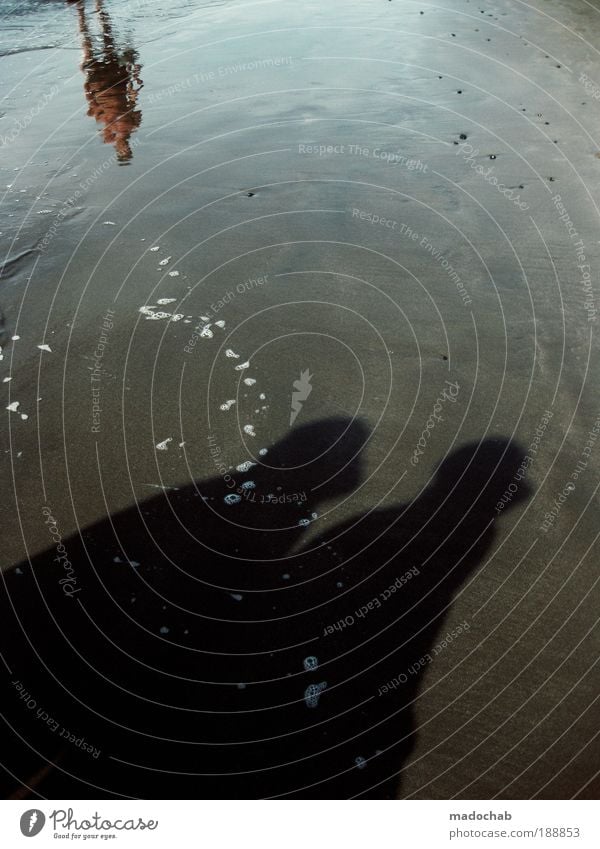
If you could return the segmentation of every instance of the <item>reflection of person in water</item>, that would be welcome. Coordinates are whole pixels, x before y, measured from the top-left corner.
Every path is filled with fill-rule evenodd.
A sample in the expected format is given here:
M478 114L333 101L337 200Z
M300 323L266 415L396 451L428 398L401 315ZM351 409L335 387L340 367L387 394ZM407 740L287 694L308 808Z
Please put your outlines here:
M413 706L421 685L421 659L434 651L455 595L481 563L494 541L493 509L521 460L520 451L502 439L464 446L442 462L431 484L412 502L357 514L348 502L343 524L322 516L320 535L306 537L305 526L327 501L336 503L353 494L362 477L361 450L369 434L363 425L341 418L304 425L269 450L264 462L242 464L227 475L193 483L116 514L64 541L63 561L54 548L8 574L0 608L0 638L12 676L44 709L44 722L24 710L18 696L7 700L7 714L0 742L8 772L33 775L45 764L23 751L22 739L57 766L41 779L35 791L52 798L82 798L110 794L158 798L252 798L287 794L297 797L346 798L365 793L386 797L396 793L397 775L413 748L416 729ZM412 578L374 613L360 618L352 613L379 597L412 569ZM407 684L381 698L383 684L404 672ZM51 721L61 723L79 743L65 744L52 730ZM358 755L368 757L368 770L355 767ZM213 454L229 469L219 445ZM352 614L353 627L338 626ZM519 499L527 496L526 484L521 485Z
M129 139L141 123L142 113L136 106L138 95L142 84L137 52L133 48L117 46L108 14L104 8L102 0L96 0L95 8L101 29L100 48L95 45L86 17L85 0L78 0L77 7L80 33L82 38L83 58L81 67L86 77L84 85L86 98L89 106L87 114L103 125L102 134L104 143L114 144L119 162L127 162L133 157Z

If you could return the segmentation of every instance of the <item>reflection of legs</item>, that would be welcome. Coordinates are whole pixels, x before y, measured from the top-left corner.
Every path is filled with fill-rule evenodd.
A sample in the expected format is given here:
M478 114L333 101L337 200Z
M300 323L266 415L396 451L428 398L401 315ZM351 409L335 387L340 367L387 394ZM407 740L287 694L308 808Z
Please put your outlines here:
M92 45L91 38L85 15L85 5L84 0L78 0L77 5L77 9L79 29L82 38L83 60L84 65L92 59Z
M100 21L102 32L105 53L108 55L114 54L114 38L112 30L112 25L108 13L103 6L103 0L96 0L96 12Z

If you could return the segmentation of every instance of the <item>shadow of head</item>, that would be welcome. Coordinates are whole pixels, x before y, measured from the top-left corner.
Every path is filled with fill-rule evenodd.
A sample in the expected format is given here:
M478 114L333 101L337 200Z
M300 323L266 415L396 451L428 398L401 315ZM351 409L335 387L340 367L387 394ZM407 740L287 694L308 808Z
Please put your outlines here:
M198 480L176 492L143 503L145 526L170 554L171 560L180 564L193 560L195 548L205 546L211 553L210 557L274 558L283 556L303 533L309 516L323 501L342 498L355 490L362 478L362 451L369 435L369 429L360 421L341 417L316 421L293 429L282 439L269 448L266 455L254 454L252 446L246 444L247 458L236 466L230 465L240 447L215 448L222 472L220 477ZM132 510L112 520L126 529L122 533L131 534ZM136 530L137 539L143 539L145 532ZM186 530L185 538L179 534L177 526ZM210 567L205 558L205 569Z
M361 455L370 433L365 424L359 420L339 417L314 422L295 428L272 448L264 459L260 473L261 483L286 489L297 489L309 491L314 502L342 496L352 491L361 482L363 467Z
M526 471L529 461L526 454L521 448L505 438L490 438L478 443L469 443L451 454L438 465L430 492L433 497L451 509L459 509L468 522L496 516L501 510L506 511L527 500L532 492L525 479Z

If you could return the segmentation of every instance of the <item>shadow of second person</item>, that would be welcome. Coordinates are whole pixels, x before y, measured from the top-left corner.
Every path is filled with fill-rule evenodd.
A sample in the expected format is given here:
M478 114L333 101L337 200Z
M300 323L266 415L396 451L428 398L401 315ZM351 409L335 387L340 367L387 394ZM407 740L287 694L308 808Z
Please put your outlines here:
M328 682L320 704L319 743L314 746L312 764L306 772L307 783L299 794L311 797L346 798L356 797L395 798L400 792L402 770L414 749L417 737L416 708L426 670L444 648L470 629L469 619L462 620L449 635L446 623L457 595L464 590L480 565L492 555L496 538L497 506L510 485L510 496L503 513L528 499L531 490L518 471L523 455L522 449L502 437L462 446L441 462L428 486L413 501L355 517L322 537L316 545L319 553L334 547L347 591L328 607L321 621L322 678ZM433 713L439 712L438 726L444 731L446 701L443 686L437 688ZM319 571L318 556L312 567Z

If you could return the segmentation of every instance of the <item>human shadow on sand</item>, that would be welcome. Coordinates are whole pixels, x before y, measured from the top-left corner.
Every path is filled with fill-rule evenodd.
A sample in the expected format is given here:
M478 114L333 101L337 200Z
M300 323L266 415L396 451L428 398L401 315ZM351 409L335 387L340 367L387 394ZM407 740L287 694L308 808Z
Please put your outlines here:
M401 769L415 747L415 707L428 654L432 660L454 598L489 553L494 541L495 506L512 480L523 453L502 437L462 446L442 461L427 487L412 502L368 511L357 492L363 478L361 455L370 433L362 423L339 418L297 427L250 468L232 469L220 445L210 445L218 476L159 495L94 525L5 574L0 612L5 685L1 745L5 794L77 799L112 797L171 798L305 798L395 797ZM44 518L51 532L61 521L48 510ZM388 463L386 477L392 485L402 474ZM522 481L511 505L528 496Z

